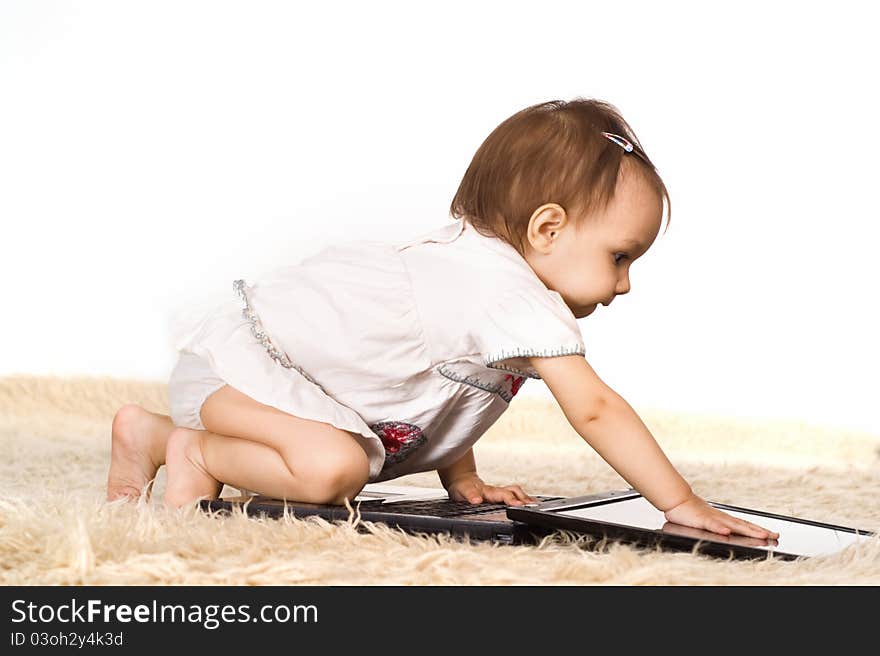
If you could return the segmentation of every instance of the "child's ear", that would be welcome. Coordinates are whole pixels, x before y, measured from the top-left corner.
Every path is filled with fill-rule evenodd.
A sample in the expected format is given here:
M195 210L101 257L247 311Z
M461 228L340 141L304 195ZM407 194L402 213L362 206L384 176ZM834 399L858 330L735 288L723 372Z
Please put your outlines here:
M559 205L555 203L549 203L540 206L535 210L530 218L526 234L527 239L532 248L543 255L549 253L555 244L561 230L568 222L567 212Z

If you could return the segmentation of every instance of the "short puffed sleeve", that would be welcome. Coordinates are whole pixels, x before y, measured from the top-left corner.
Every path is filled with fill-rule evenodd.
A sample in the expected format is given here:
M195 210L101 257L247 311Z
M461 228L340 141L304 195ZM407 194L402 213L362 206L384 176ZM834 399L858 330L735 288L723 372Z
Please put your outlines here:
M541 379L539 375L529 363L528 357L550 357L586 353L583 339L575 317L558 292L535 286L518 289L510 289L484 301L480 324L476 329L476 339L484 364L488 367L508 371L531 378Z

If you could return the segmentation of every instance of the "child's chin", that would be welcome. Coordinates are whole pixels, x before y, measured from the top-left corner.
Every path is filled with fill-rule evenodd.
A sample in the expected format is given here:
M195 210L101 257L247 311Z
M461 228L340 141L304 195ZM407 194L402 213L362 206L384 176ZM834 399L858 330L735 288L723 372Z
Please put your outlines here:
M581 319L579 318L584 318L592 314L597 308L597 304L593 304L580 309L575 314L576 318Z

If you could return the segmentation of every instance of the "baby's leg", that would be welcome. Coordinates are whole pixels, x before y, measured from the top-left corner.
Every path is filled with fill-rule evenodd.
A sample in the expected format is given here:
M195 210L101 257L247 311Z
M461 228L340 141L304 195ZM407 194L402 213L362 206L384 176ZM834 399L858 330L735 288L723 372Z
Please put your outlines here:
M166 460L167 483L164 502L171 507L180 507L200 498L215 499L223 487L220 480L229 480L231 485L250 489L274 498L292 498L292 475L280 453L274 449L258 442L245 439L221 435L208 431L177 428L169 439ZM220 471L236 470L232 478L223 479Z
M350 433L325 423L300 418L254 400L226 384L207 398L201 409L201 419L206 431L177 428L169 439L166 454L168 481L165 500L167 505L177 508L203 496L213 498L220 492L220 482L276 498L315 503L343 504L345 498L353 499L368 481L369 461L365 451Z
M110 465L107 484L107 500L111 501L121 497L136 498L140 496L149 482L154 479L159 468L165 461L166 444L174 426L170 417L150 412L134 404L127 404L118 411L113 420L111 430L112 437Z

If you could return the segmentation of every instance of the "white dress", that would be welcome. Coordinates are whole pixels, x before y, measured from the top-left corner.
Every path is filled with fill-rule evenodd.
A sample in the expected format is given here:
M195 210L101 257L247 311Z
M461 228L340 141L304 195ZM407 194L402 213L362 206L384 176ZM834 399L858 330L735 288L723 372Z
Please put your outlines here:
M444 467L456 462L501 415L526 378L540 378L524 357L586 354L577 321L558 293L548 289L514 248L498 238L484 236L467 223L458 221L411 240L399 242L354 241L330 246L292 266L278 269L250 284L237 280L230 291L231 299L201 318L176 345L182 357L168 385L174 424L203 429L198 412L205 397L225 383L256 400L299 417L321 421L359 435L370 460L369 483Z

